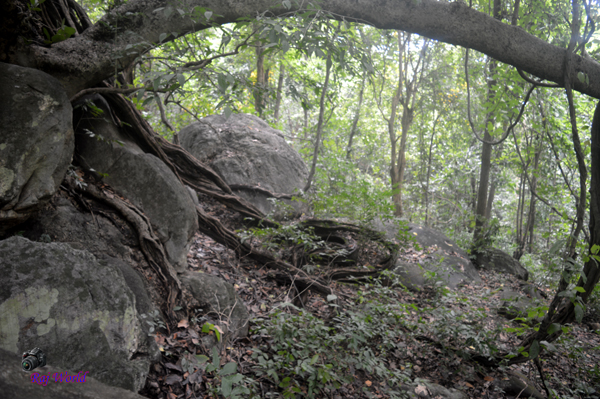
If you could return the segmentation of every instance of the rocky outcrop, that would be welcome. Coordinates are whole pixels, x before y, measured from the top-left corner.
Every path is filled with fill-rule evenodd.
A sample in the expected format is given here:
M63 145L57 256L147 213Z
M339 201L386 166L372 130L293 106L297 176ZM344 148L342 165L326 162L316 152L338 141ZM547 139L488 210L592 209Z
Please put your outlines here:
M31 375L37 373L41 376L52 376L56 373L65 373L70 376L78 374L82 369L59 367L51 363L30 372L23 372L20 367L21 355L0 348L0 390L2 398L27 398L62 399L145 399L136 393L100 382L91 372L86 375L85 382L79 383L57 382L52 377L48 380L47 385L43 385L42 379L37 377L42 384L32 383Z
M244 304L235 291L232 285L226 282L221 278L203 273L189 271L180 276L181 283L194 297L200 304L204 312L213 319L218 321L223 331L231 338L244 337L248 334L249 322L249 314Z
M151 362L157 360L160 354L154 341L147 336L138 311L135 295L127 284L141 291L144 284L134 275L124 276L122 270L127 267L114 258L98 259L87 251L77 250L64 243L37 243L22 237L14 236L0 242L0 348L18 354L35 347L41 347L47 355L47 364L55 367L77 371L89 371L91 376L104 383L137 392L144 384Z
M79 163L86 169L95 172L109 185L144 211L150 220L166 250L168 260L179 273L187 268L187 254L191 240L198 226L195 204L188 190L168 167L156 156L146 153L129 137L124 129L117 126L111 116L111 112L105 102L94 98L96 106L103 111L98 117L90 116L91 112L86 113L78 124L76 142Z
M494 381L494 385L508 394L517 395L517 397L528 398L542 399L546 398L525 375L516 371L512 370L507 372L507 379Z
M299 154L287 144L281 133L256 116L245 114L232 114L228 120L218 115L209 116L182 129L179 133L181 145L199 160L208 164L231 187L235 193L245 198L265 214L275 211L272 203L267 200L268 196L262 191L236 188L236 185L257 186L274 193L293 194L304 187L308 174L307 168ZM301 204L284 201L295 207L297 211L301 209Z
M49 199L59 186L71 162L74 146L74 140L72 124L72 109L68 98L60 82L49 75L38 70L0 63L0 125L2 129L0 140L0 230L6 229L25 220L36 210L40 203Z
M531 323L541 322L545 312L535 312L530 319L530 311L545 304L539 299L534 297L530 297L520 292L504 288L499 294L499 298L501 304L497 310L499 314L510 320L512 320L518 317L525 318Z
M516 260L512 256L501 250L494 248L485 248L482 263L481 261L480 267L485 269L514 275L515 276L522 280L527 281L528 277L528 271Z
M422 249L428 249L432 252L417 263L398 260L394 272L400 276L404 284L411 288L421 287L427 283L431 282L427 272L433 272L433 278L438 282L452 289L456 288L460 283L477 282L481 281L475 265L470 260L467 253L463 250L453 241L439 231L412 223L407 223L407 231L399 234L409 234ZM373 225L378 230L384 232L387 239L394 239L399 232L400 228L396 223L376 220Z

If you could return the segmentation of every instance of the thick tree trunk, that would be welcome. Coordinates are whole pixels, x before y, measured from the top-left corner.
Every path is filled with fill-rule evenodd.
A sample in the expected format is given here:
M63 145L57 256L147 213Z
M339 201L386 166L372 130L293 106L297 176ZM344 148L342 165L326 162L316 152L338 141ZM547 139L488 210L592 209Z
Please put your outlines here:
M11 43L0 46L0 54L4 54L8 62L44 70L60 80L70 96L85 88L91 87L121 70L139 56L154 47L163 32L174 32L181 35L211 27L204 16L191 17L189 12L196 7L203 7L214 12L210 23L224 24L268 10L274 15L291 15L290 11L298 10L294 2L290 10L279 3L274 4L271 0L235 0L224 2L220 0L186 0L183 6L184 14L164 12L170 5L169 0L131 0L108 13L97 23L78 36L55 44L50 48L31 44L26 51L13 51L15 44ZM382 29L393 29L411 32L448 43L474 49L541 78L562 84L564 80L563 67L565 49L548 43L528 33L522 28L505 24L460 2L441 2L433 0L402 0L374 5L371 0L323 0L320 4L321 9L351 21L355 19ZM573 67L570 73L573 89L600 99L600 65L591 59L573 55ZM577 79L578 72L590 78L582 82ZM165 41L173 40L173 36L169 35Z

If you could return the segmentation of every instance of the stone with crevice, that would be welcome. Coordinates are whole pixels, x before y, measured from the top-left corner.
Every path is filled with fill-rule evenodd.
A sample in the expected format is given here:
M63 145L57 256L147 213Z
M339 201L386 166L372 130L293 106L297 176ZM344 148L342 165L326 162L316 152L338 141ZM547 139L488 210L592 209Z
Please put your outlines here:
M55 193L64 177L71 162L74 146L74 137L72 123L72 107L63 87L59 81L47 74L38 70L8 64L0 63L0 125L2 129L0 140L0 232L26 220L45 202Z
M150 220L159 238L164 245L168 260L179 273L187 269L187 254L194 234L198 227L197 215L192 195L165 163L155 156L144 151L128 134L124 128L116 126L105 101L95 100L96 106L104 111L100 117L92 117L84 112L79 122L76 137L76 143L79 162L86 170L95 172L105 182L143 211Z

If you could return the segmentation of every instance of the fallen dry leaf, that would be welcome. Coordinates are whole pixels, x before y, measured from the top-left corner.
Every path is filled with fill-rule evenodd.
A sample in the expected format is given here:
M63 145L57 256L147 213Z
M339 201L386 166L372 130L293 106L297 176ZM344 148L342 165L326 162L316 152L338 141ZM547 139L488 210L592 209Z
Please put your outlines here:
M188 320L187 319L183 319L178 323L177 327L180 328L188 328L189 326Z

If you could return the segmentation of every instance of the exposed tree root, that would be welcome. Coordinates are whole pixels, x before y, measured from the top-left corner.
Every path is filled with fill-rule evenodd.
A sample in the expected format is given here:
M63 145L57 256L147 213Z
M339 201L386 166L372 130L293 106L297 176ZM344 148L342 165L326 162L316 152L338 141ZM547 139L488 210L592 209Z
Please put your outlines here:
M233 190L242 190L255 192L267 195L268 197L278 199L286 199L291 200L294 196L293 194L289 194L275 193L268 190L262 187L240 184L235 184L228 186Z
M133 126L131 130L139 144L144 150L157 156L169 166L182 182L200 193L209 195L233 210L253 219L265 227L275 227L279 225L268 219L257 209L252 204L232 193L231 189L212 169L195 158L181 147L171 143L156 134L147 122L141 116L132 103L120 95L112 94L107 97L114 103L113 108L118 113L119 118ZM232 231L224 227L219 220L206 214L201 207L196 207L201 231L216 241L234 250L241 257L247 257L271 269L271 277L281 282L295 284L300 292L308 289L323 295L331 295L331 290L328 286L329 282L336 280L353 281L362 278L375 276L394 265L397 250L391 243L385 244L390 253L381 265L369 270L354 268L335 269L318 278L310 276L296 265L277 259L272 255L255 249L245 243ZM332 221L315 221L301 223L303 227L313 227L321 236L329 235L338 230L366 234L366 230L351 224ZM368 238L385 243L381 235L374 231L368 231Z
M265 218L263 214L250 203L234 194L226 183L208 166L199 161L181 147L171 143L155 133L147 121L143 119L133 104L122 96L113 94L108 97L115 104L114 108L121 118L132 125L134 133L139 145L148 152L160 158L178 177L182 183L191 187L198 192L206 194L220 201L231 209L236 211L247 217L262 221L265 226L274 226L278 224Z
M123 217L134 229L138 236L141 249L148 263L155 272L161 281L168 295L163 309L165 314L171 323L177 322L174 310L178 297L182 296L180 282L176 275L175 271L169 262L166 256L163 245L153 231L149 220L138 208L124 201L117 196L98 188L92 184L84 186L75 184L71 178L66 178L64 182L71 191L79 192L105 204L117 210Z

